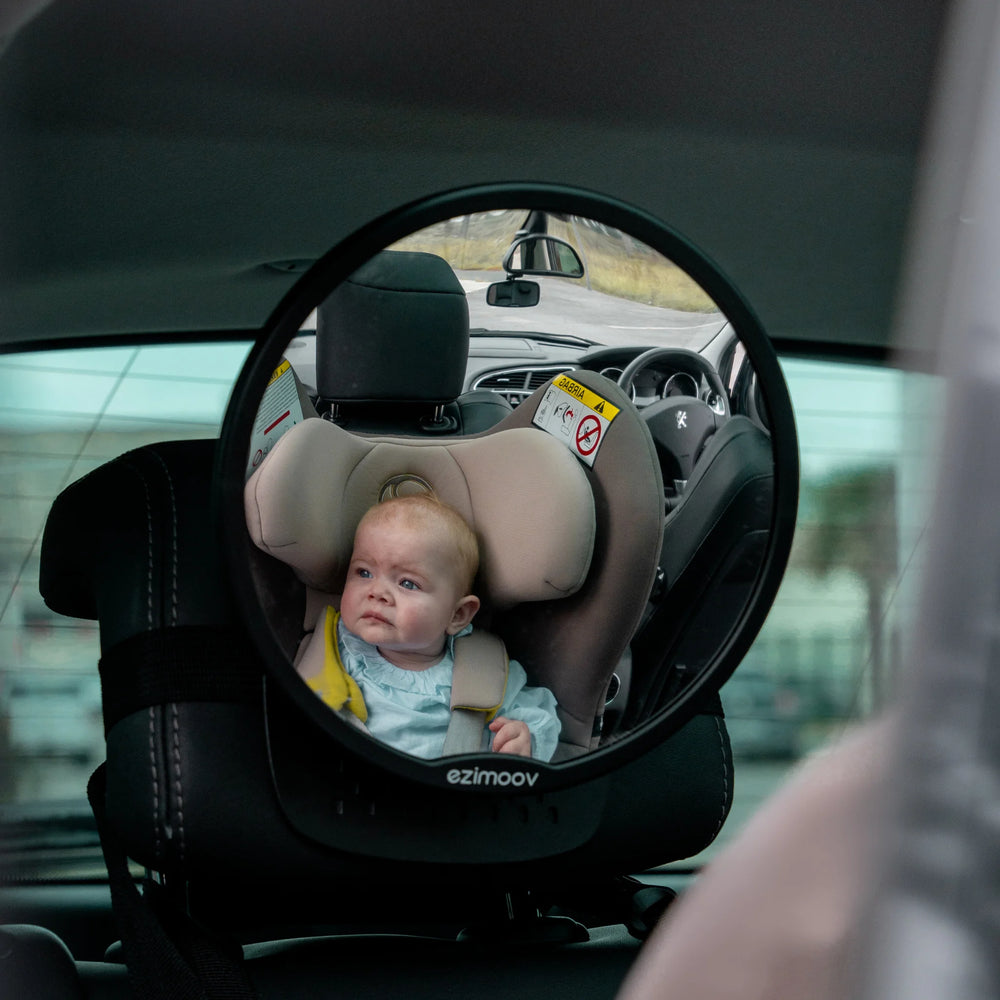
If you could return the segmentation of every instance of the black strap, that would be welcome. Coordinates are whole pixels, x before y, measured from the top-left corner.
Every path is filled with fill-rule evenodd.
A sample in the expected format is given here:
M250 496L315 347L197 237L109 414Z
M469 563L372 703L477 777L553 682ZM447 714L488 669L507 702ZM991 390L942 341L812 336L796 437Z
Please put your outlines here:
M150 706L178 702L227 702L260 703L262 695L262 672L257 654L249 640L229 626L178 626L139 633L104 651L99 666L101 676L105 733L124 717Z
M125 851L117 835L108 825L105 812L106 772L104 763L94 773L88 785L88 796L96 821L109 878L113 909L119 925L123 951L133 993L138 1000L261 1000L248 977L240 946L217 936L176 907L160 886L147 880L141 895L128 868Z

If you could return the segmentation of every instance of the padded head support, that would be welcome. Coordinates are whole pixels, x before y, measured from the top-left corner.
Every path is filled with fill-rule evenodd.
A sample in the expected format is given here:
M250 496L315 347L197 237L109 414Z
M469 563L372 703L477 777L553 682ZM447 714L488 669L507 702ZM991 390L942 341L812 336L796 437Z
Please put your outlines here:
M505 608L521 602L557 599L576 592L586 579L594 546L595 520L593 496L581 466L565 447L540 430L521 428L448 444L404 443L361 439L326 421L313 419L302 422L282 437L246 487L245 500L248 528L255 545L291 566L306 586L333 593L341 592L360 517L393 485L419 490L422 480L443 500L458 510L474 530L480 542L479 598L493 608Z
M455 400L462 391L468 355L469 316L465 293L453 270L443 258L428 253L385 250L367 262L337 288L317 311L317 390L322 399L339 402L373 402L378 401L444 403Z

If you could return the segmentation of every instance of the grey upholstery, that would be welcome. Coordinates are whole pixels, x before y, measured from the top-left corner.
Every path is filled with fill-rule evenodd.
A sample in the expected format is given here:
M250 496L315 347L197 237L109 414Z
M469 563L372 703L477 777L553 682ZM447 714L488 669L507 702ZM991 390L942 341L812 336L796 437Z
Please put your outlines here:
M476 533L480 546L479 596L494 609L527 601L559 599L576 592L585 581L594 547L595 520L593 495L581 464L556 439L533 428L515 428L469 440L410 444L356 437L324 420L305 420L283 436L245 486L245 509L251 538L258 547L291 566L306 585L338 594L342 586L357 524L368 509L379 502L381 487L399 475L415 476L432 487L436 495L460 512Z
M162 443L123 455L64 490L49 513L42 550L40 588L48 605L59 612L100 621L107 754L107 815L132 857L150 868L202 885L256 871L253 897L239 905L241 915L252 912L248 902L265 907L268 893L300 884L307 897L314 883L379 879L436 882L438 899L445 903L452 862L473 862L483 847L472 831L477 824L509 823L525 840L507 840L513 856L532 852L554 830L583 844L596 835L594 850L578 849L572 864L593 870L604 849L593 825L604 810L601 783L577 798L586 807L584 825L553 827L541 805L537 821L525 822L516 803L508 807L465 799L466 827L455 828L449 818L453 803L391 781L376 796L380 806L377 825L367 813L371 776L345 798L344 849L335 853L304 840L290 828L273 786L263 708L264 667L247 638L228 585L212 511L213 441ZM641 835L627 819L627 800L618 801L606 819L613 848L605 861L615 866L655 863L694 852L713 838L728 807L728 747L714 715L694 719L650 764L636 764L637 779L646 787L654 772L664 777L658 807L664 818ZM565 654L552 669L571 675L592 654L614 664L619 654L603 626L583 635L570 605L603 622L609 592L619 586L623 604L635 583L635 566L612 558L628 530L601 529L608 505L599 461L595 474L588 470L598 523L593 560L615 566L614 575L588 584L570 599L537 602L546 649ZM602 704L606 679L590 676L563 705L587 735ZM433 829L436 861L415 865L430 849L391 825L397 811L418 812ZM318 747L319 756L304 757L302 767L318 768L314 779L300 769L299 778L329 788L328 768L361 772L362 762L343 761L331 747ZM265 573L286 606L305 590L284 565L268 558ZM508 634L520 643L509 652L547 680L545 665L516 631L529 615L518 613ZM609 436L608 474L623 480L635 455L611 453ZM530 425L530 405L513 414L515 426ZM303 611L299 603L290 633L301 636ZM354 809L367 834L354 840ZM276 885L265 890L261 882L262 864ZM305 748L312 748L299 722L295 735ZM402 865L384 859L407 856ZM454 885L462 893L466 873ZM617 782L627 796L628 781Z

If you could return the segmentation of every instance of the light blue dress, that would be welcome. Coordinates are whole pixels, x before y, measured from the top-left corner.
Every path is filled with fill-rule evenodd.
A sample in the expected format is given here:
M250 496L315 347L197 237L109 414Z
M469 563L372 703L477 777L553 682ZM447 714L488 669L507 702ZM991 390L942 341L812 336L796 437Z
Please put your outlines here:
M437 664L420 671L399 668L385 659L376 648L353 633L338 621L338 648L345 669L355 679L363 695L368 714L365 726L373 736L401 751L426 759L441 757L449 720L455 636L447 638L444 656ZM532 735L532 757L545 761L550 760L556 748L561 727L553 694L545 687L528 687L524 668L511 659L506 690L498 715L526 722ZM483 750L489 750L493 734L484 726ZM467 635L473 630L470 624L458 635Z

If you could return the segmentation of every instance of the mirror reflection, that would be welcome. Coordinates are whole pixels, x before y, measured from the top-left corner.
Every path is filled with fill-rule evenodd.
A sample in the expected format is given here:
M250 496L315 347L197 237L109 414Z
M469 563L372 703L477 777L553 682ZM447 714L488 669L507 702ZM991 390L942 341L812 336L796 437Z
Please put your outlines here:
M260 406L247 463L246 506L250 536L260 551L292 569L296 582L258 570L263 605L302 625L285 643L298 675L344 722L423 760L481 750L559 762L618 741L664 711L730 640L753 591L768 545L775 473L766 406L755 379L752 352L703 288L661 253L596 220L554 213L506 209L450 219L413 234L376 255L322 301L290 344Z
M554 237L535 234L526 234L515 239L504 256L502 263L503 269L512 277L526 274L578 278L584 277L584 266L574 247L566 241ZM537 217L543 213L534 212L531 217Z

